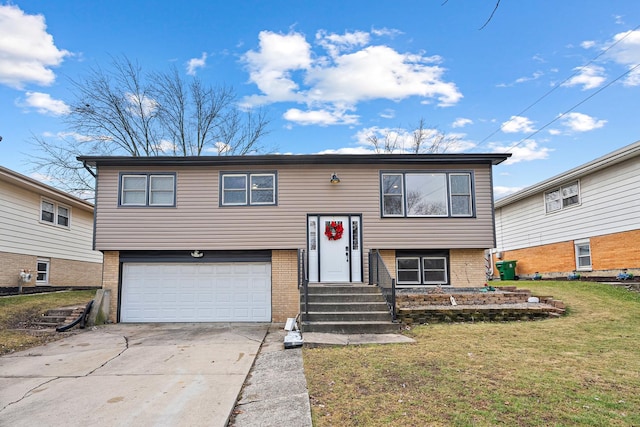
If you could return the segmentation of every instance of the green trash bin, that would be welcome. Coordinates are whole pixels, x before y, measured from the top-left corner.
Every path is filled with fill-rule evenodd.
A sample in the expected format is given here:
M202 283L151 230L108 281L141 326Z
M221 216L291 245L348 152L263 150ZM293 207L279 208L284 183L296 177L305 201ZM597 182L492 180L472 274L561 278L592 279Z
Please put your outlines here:
M500 280L516 280L516 276L515 272L517 261L515 260L508 261L500 261L496 262L496 268L499 270Z

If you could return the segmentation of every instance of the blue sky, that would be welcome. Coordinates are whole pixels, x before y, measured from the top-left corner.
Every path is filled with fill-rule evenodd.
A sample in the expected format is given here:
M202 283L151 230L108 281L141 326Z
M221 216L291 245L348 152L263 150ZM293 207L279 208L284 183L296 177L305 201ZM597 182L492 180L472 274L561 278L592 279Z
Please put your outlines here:
M185 76L196 75L209 84L228 84L234 88L244 109L261 106L273 120L264 145L279 153L370 153L367 135L398 135L400 141L412 132L421 118L428 127L455 137L457 142L448 152L510 152L514 157L494 169L495 194L500 197L589 161L640 139L640 67L640 10L637 0L502 0L491 21L480 30L493 11L496 0L342 1L151 1L35 0L0 2L0 165L45 181L47 177L34 173L31 159L36 155L31 136L56 138L68 131L64 120L72 94L70 81L86 75L91 67L108 67L111 57L124 55L140 64L145 71L166 71L174 64Z

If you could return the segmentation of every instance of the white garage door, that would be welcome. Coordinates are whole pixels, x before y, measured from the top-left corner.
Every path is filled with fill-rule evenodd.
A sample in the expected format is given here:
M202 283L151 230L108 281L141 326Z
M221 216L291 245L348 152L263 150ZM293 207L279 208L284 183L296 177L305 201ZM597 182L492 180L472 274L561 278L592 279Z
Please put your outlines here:
M254 263L236 262L234 263L189 264L173 263L124 263L123 268L120 320L124 322L256 322L271 321L271 263L259 262Z

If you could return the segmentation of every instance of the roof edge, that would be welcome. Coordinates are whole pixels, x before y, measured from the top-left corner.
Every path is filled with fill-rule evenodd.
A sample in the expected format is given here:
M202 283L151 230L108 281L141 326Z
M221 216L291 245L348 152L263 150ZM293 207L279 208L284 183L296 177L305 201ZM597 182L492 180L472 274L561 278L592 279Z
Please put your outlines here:
M569 180L576 179L640 155L640 141L635 142L598 158L540 182L525 188L517 192L499 199L495 201L494 207L499 208L540 193L557 186Z
M337 154L285 155L281 154L263 155L229 156L186 156L182 157L168 156L137 157L125 156L77 156L78 160L92 167L107 166L188 166L231 165L249 165L260 164L275 165L298 164L380 164L392 162L399 163L489 163L496 166L510 157L511 153L471 154L459 153L457 154Z

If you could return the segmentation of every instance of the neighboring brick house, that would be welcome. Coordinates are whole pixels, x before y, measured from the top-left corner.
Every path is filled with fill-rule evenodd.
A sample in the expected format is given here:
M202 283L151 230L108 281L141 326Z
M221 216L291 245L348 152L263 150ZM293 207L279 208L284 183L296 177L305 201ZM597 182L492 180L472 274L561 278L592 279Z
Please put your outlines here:
M311 283L368 283L368 252L378 250L399 286L481 286L485 282L484 251L495 246L492 185L492 166L505 160L509 154L440 154L436 155L283 155L182 157L78 157L87 167L95 169L97 176L95 249L104 252L103 287L112 291L111 320L124 322L257 321L283 321L299 313L298 254L303 252Z
M497 246L494 250L494 260L516 260L516 275L529 278L538 272L545 278L565 277L575 271L583 276L606 277L616 277L623 269L640 276L640 145L639 141L499 200L495 204ZM494 270L494 276L499 277L498 272Z
M70 287L101 286L102 254L92 249L93 241L93 216L94 208L92 204L47 185L8 169L0 166L0 287L20 287L19 279L21 270L25 270L31 272L31 280L22 283L23 286L57 286Z

